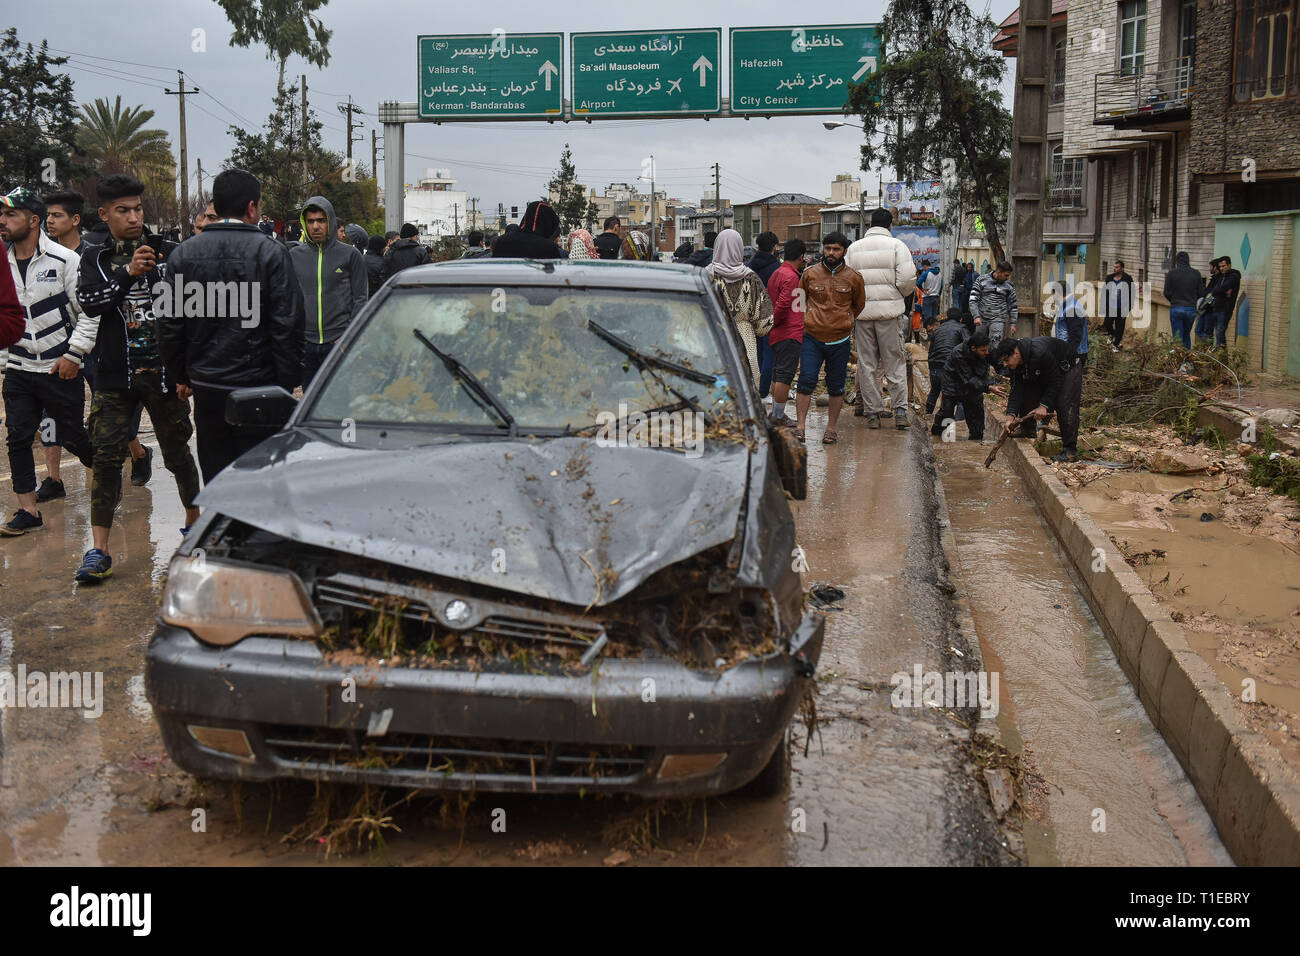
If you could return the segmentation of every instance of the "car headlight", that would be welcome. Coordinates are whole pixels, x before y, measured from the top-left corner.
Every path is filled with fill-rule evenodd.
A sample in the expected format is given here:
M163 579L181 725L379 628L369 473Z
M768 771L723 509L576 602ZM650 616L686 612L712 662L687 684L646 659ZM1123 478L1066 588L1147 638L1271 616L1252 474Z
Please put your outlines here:
M228 647L249 635L278 635L313 638L320 634L323 627L301 580L290 571L207 557L200 552L192 555L178 555L171 560L161 608L162 621L186 629L204 643Z

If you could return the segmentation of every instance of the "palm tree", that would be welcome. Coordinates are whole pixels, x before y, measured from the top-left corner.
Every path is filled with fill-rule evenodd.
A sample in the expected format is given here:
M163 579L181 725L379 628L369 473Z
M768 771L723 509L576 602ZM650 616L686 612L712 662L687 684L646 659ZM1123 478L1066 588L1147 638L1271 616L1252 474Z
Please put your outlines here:
M164 130L144 128L154 115L153 111L140 106L123 109L119 94L111 106L105 98L96 99L92 104L82 104L77 137L79 144L88 152L101 174L128 172L138 175L163 171L174 164L168 134Z
M89 155L100 177L115 173L130 173L144 182L147 188L144 200L146 220L154 223L173 222L177 214L176 189L176 167L167 133L162 130L145 128L155 113L141 106L123 108L119 94L111 105L103 98L82 105L76 140Z

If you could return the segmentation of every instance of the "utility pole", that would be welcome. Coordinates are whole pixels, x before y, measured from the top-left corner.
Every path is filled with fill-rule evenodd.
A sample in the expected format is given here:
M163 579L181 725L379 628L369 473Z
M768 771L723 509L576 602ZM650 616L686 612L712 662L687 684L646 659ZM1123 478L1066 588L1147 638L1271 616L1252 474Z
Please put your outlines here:
M861 239L865 232L864 224L865 222L865 199L866 191L860 189L858 225L859 227L857 238Z
M468 199L470 206L469 217L467 225L467 231L473 231L476 227L476 218L477 212L476 207L479 200L477 197L472 197Z
M720 187L720 164L714 163L715 175L715 210L716 214L715 225L715 231L722 231Z
M353 130L355 125L353 119L354 113L365 113L361 108L353 105L351 95L349 95L347 105L339 104L338 109L346 115L346 134L347 138L346 161L349 174L355 177L355 167L353 163Z
M302 188L306 189L308 185L308 157L309 153L307 83L305 73L301 77L301 113L303 160L302 176L303 182Z
M183 71L178 70L179 89L175 91L167 89L163 91L168 95L177 95L179 104L179 130L181 195L182 221L182 235L188 236L192 227L188 214L188 183L185 97L200 92L197 88L186 89Z
M458 203L453 203L453 236L459 236L458 213Z
M1045 143L1047 130L1048 98L1052 53L1051 0L1026 0L1021 5L1014 99L1007 245L1016 288L1026 290L1019 313L1019 331L1009 329L1003 334L1037 334L1043 229Z
M203 203L203 177L201 163L201 158L196 158L197 180L198 198L201 204ZM183 214L188 216L188 210Z
M650 205L651 231L651 246L653 258L658 259L657 230L657 213L655 191L654 157L652 153L650 159L650 178L651 182Z
M372 129L372 166L371 171L372 175L378 182L377 155L377 130Z

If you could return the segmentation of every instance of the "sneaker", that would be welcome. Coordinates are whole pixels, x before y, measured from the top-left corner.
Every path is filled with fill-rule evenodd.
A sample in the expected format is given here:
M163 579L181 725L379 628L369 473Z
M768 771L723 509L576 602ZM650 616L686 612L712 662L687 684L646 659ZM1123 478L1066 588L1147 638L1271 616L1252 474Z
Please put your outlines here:
M1051 458L1053 462L1075 462L1079 460L1079 456L1077 450L1069 449L1064 449L1059 453Z
M85 553L82 564L76 572L75 579L76 583L91 584L98 584L111 575L112 571L112 564L111 557L102 550L93 548Z
M896 409L894 415L895 424L897 429L907 429L909 425L906 409Z
M63 481L47 477L43 479L36 493L36 502L43 503L54 499L67 497Z
M135 486L145 486L149 481L152 474L152 465L153 449L149 446L145 446L145 455L139 458L132 459L131 474L131 483Z
M869 428L878 429L881 427L880 420L880 415L876 413L867 413L867 425Z
M39 510L35 516L23 509L18 509L10 521L0 526L0 535L14 537L23 535L29 531L43 528L43 520Z

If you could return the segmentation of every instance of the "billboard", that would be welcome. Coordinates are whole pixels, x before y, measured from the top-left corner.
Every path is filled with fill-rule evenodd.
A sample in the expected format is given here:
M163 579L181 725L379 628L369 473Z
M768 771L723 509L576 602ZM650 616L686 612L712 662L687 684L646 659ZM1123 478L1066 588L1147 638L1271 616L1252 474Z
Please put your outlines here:
M894 226L907 225L937 225L942 206L942 181L892 182L883 186L883 206L894 215Z
M941 241L938 226L896 225L892 228L893 236L903 241L910 251L914 260L921 264L930 259L935 264L940 264L941 254Z

